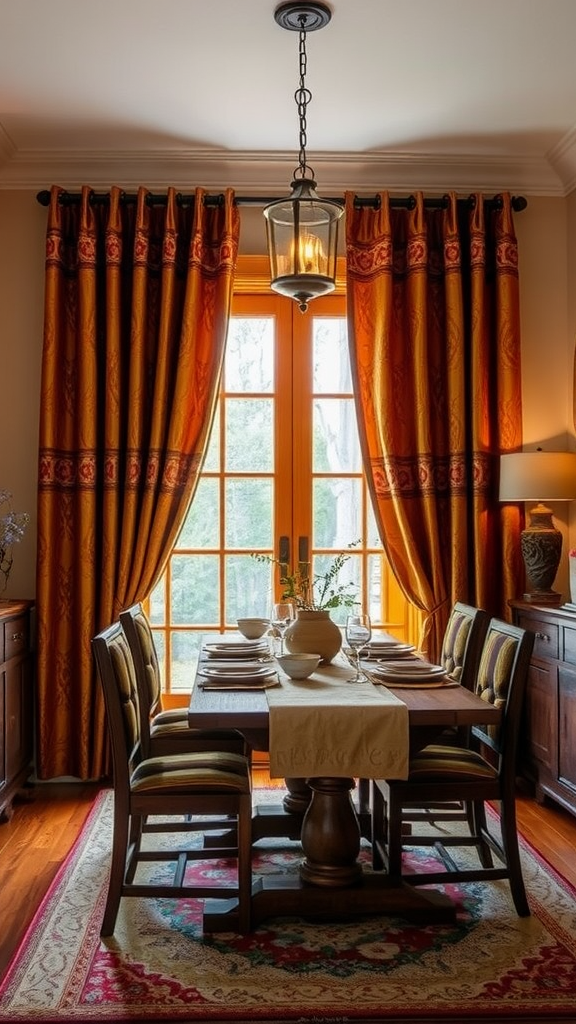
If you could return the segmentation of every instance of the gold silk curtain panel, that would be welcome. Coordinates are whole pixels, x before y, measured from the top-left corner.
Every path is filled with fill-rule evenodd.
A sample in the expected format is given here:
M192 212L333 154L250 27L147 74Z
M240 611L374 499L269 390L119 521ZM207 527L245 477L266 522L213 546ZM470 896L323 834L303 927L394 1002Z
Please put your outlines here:
M457 599L486 609L490 614L508 618L507 601L518 594L522 581L519 538L522 523L519 508L498 505L499 454L522 447L518 260L510 197L503 194L498 204L486 204L480 194L464 205L451 193L444 209L426 207L422 194L416 195L413 209L391 207L388 193L382 192L377 209L355 206L353 193L346 196L348 326L357 409L364 460L377 522L393 572L408 599L424 613L423 646L437 659L450 608Z
M90 188L83 188L78 203L59 202L60 189L54 187L48 212L39 466L37 593L38 638L37 643L38 777L72 776L82 779L99 778L109 770L104 708L92 660L91 637L116 619L121 609L146 597L160 577L195 490L218 394L238 246L239 218L230 189L220 205L208 205L203 189L196 189L192 205L179 205L175 189L168 189L165 204L150 204L146 189L139 189L135 202L124 202L120 188L112 188L106 202L92 202Z

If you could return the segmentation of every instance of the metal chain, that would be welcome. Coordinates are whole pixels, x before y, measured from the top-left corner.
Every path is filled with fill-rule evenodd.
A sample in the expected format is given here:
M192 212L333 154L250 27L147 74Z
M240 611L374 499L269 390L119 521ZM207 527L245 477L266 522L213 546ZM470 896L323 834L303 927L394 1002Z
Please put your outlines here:
M306 161L307 127L306 116L307 106L313 97L310 90L305 87L305 78L307 70L306 37L306 31L304 27L306 17L304 14L301 19L301 27L299 35L299 69L300 73L299 86L295 93L295 100L297 105L299 120L299 163L297 171L302 178L306 178L309 169Z

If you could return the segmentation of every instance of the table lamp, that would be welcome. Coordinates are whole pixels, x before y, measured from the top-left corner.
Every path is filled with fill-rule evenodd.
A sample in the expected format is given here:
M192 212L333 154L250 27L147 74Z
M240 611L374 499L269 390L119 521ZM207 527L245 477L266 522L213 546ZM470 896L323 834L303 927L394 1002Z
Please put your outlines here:
M554 605L559 604L562 596L551 588L556 576L562 551L562 533L554 526L551 509L545 505L544 501L567 501L576 498L576 453L560 452L539 451L504 454L500 461L500 502L536 501L538 503L529 511L530 522L521 535L521 549L525 566L528 588L523 600L538 604Z

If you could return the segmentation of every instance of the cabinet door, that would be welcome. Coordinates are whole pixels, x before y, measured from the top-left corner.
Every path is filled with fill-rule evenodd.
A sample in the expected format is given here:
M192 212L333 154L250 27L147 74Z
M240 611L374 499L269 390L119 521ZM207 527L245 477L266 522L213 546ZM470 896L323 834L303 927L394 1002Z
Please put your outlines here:
M5 671L0 668L0 799L2 795L2 790L5 786L7 777L5 755L5 730L4 726L5 718Z
M526 713L529 755L531 759L546 767L556 776L557 768L557 750L556 735L557 709L556 664L533 661L530 665L526 695Z
M558 727L559 731L558 754L558 780L570 788L576 796L576 670L560 667L559 672L558 705Z
M8 781L13 779L31 762L32 750L32 732L31 725L32 703L32 676L30 658L23 658L5 669L5 776Z

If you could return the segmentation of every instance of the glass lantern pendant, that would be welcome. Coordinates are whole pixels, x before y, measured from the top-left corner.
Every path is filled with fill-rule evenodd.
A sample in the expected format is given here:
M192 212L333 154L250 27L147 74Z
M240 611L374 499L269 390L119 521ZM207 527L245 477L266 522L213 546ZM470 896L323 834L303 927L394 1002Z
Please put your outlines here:
M306 163L306 109L312 97L305 85L306 65L306 33L325 26L331 18L331 10L324 3L281 3L273 16L281 27L299 32L299 57L300 75L299 86L295 94L299 117L300 137L299 163L292 182L290 196L270 204L263 210L266 223L272 289L297 301L302 312L307 310L309 301L334 290L336 274L338 223L344 211L341 203L318 196L313 171Z

